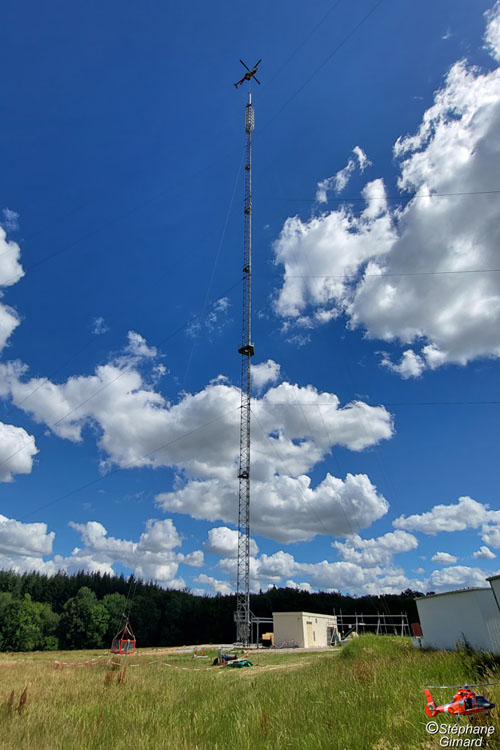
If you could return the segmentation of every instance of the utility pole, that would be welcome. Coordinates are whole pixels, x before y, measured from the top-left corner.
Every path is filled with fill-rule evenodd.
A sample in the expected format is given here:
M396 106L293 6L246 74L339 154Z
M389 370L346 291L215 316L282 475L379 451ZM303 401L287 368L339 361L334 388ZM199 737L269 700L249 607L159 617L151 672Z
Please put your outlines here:
M252 250L252 132L254 128L254 112L249 91L245 114L246 149L245 170L244 226L242 333L241 346L238 351L241 356L241 400L240 423L240 457L238 478L239 482L237 579L237 596L235 617L236 627L236 640L247 647L251 636L250 583L250 444L251 392L251 359L255 351L251 336L251 272Z

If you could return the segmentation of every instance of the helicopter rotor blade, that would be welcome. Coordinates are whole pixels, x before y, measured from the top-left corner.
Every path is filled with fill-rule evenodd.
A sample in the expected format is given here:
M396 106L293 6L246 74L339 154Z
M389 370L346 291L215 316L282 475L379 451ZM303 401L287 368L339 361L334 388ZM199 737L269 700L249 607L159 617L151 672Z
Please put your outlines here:
M471 684L467 684L467 687L472 687L489 686L494 685L499 683L496 682L492 682L488 683L483 683Z
M261 85L260 81L257 79L255 75L253 77L256 82L260 85Z
M257 68L261 62L262 61L262 57L254 66L254 68Z
M247 71L251 71L250 70L246 64L247 63L242 62L244 61L240 59L241 64L245 67Z
M498 684L496 681L491 683L484 683L468 684L468 683L460 685L452 685L454 686L446 685L429 685L425 687L428 689L451 689L468 688L473 687L488 686Z

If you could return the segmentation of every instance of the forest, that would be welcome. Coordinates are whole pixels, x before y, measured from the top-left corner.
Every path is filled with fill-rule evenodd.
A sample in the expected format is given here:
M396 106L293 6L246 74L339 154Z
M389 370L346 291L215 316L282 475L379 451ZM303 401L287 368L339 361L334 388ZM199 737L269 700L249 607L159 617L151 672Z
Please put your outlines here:
M79 572L70 576L62 572L49 576L35 572L21 574L11 571L0 571L0 651L11 651L107 648L122 624L124 613L128 613L139 647L177 646L189 644L232 642L235 636L233 615L235 608L235 595L198 596L187 590L164 589L154 583L107 574ZM255 616L270 617L276 611L303 611L330 614L334 611L346 614L406 613L410 623L418 621L415 598L424 594L409 589L397 595L351 597L335 592L310 592L288 588L273 588L251 595L251 610Z

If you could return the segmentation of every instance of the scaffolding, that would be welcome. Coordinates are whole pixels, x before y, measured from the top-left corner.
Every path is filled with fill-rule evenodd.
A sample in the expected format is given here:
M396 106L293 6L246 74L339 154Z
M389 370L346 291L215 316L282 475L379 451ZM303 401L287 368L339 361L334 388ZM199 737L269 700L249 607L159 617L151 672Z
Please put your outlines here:
M344 640L352 634L374 633L377 635L385 634L399 636L411 636L407 613L390 614L386 613L366 614L360 613L348 614L344 614L340 610L340 614L336 614L338 631L342 640Z
M273 617L257 617L253 615L251 617L251 631L252 643L255 643L258 648L260 639L260 629L261 625L273 625L274 621Z

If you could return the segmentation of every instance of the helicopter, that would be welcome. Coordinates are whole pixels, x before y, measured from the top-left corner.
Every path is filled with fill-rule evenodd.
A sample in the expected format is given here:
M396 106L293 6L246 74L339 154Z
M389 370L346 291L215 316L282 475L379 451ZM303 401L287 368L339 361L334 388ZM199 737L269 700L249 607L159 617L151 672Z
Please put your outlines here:
M428 716L433 718L439 713L448 713L455 716L458 722L461 716L471 716L475 714L484 713L488 717L489 711L496 706L489 701L482 695L477 694L470 688L497 684L495 683L484 683L480 684L457 686L437 686L435 685L427 686L424 691L427 699L425 710ZM451 702L445 705L437 706L431 694L430 689L458 689L458 691L454 696Z
M256 78L256 74L258 70L258 67L263 59L261 58L253 67L252 69L249 69L247 65L240 59L241 64L245 67L248 72L243 76L243 78L234 84L236 88L247 80L250 81L252 76L256 82L260 85L260 81Z

